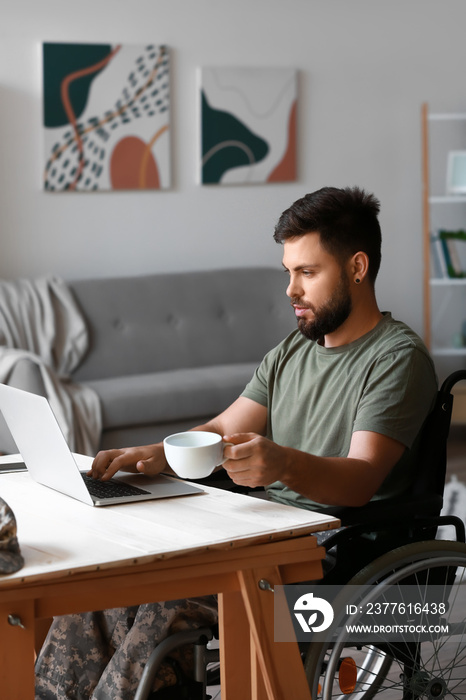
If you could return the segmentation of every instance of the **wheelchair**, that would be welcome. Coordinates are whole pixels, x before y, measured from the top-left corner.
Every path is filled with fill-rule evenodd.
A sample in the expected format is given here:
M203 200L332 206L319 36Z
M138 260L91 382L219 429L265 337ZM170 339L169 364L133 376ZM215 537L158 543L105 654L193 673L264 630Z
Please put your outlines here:
M356 587L365 592L357 599L357 613L353 621L357 623L361 611L387 608L391 613L381 618L391 624L383 627L392 630L395 623L407 631L393 639L380 637L377 641L366 642L362 639L353 640L343 624L335 641L311 644L305 660L305 667L312 698L331 699L349 697L353 700L369 700L376 695L392 700L426 698L433 700L449 697L458 698L466 695L466 607L466 546L463 542L421 541L396 548L368 565L349 581L346 588ZM405 597L413 585L418 595ZM335 599L334 606L337 611L344 603ZM428 611L435 608L440 614L429 616ZM405 613L418 604L418 612ZM427 596L428 587L437 593ZM426 624L435 618L436 625ZM403 624L410 618L411 625Z
M384 637L376 641L352 640L342 624L332 641L317 641L299 647L313 700L368 700L383 693L385 700L436 700L466 696L466 559L465 524L455 516L441 516L446 471L447 447L453 402L452 389L457 382L466 380L466 370L460 370L447 377L439 390L435 404L422 429L417 470L410 488L399 497L382 501L372 501L364 507L341 509L338 515L343 527L318 537L319 544L325 548L324 577L316 586L339 584L342 592L334 599L335 616L348 605L348 591L361 590L365 592L357 601L355 623L361 610L386 603L394 592L398 607L408 604L402 599L408 587L415 586L422 596L432 585L436 593L435 603L441 611L441 622L431 634L423 632L393 641ZM194 643L194 680L189 689L177 687L167 697L190 700L207 699L207 687L212 684L208 669L209 663L218 661L218 651L207 648L215 630L204 628L172 635L156 648L145 668L134 700L163 699L163 691L151 694L151 686L162 661L173 649ZM434 539L440 525L454 528L455 539L451 541Z

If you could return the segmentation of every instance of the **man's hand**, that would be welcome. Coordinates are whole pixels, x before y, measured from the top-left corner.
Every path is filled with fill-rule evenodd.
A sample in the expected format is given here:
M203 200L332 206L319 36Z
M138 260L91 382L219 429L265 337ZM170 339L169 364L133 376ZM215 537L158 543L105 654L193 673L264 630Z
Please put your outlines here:
M163 471L170 471L167 464L164 453L163 443L151 445L108 450L99 452L95 458L88 475L103 481L110 479L114 474L120 470L128 472L139 472L149 475L156 475Z
M233 446L227 446L224 450L224 455L228 460L222 465L233 481L237 484L253 488L261 486L266 486L280 479L284 471L287 455L287 450L259 434L253 433L236 433L236 434L224 436L225 442L233 443Z

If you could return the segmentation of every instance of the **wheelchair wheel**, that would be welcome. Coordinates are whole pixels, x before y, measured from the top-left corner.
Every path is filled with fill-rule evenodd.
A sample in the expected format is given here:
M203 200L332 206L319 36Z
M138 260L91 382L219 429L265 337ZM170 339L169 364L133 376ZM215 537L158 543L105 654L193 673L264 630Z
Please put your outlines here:
M395 587L398 595L402 594L401 586L416 585L420 591L431 585L441 591L445 612L442 616L442 626L449 625L449 632L423 635L413 642L411 637L402 642L350 643L343 629L334 643L322 642L311 644L304 662L313 700L333 700L348 697L352 700L369 700L376 694L387 700L442 700L446 698L466 698L466 544L458 542L428 541L403 546L389 552L368 565L349 581L348 585L374 587L383 582L384 586ZM375 587L365 597L373 602L377 593ZM451 595L453 582L455 599ZM360 604L363 610L364 600Z

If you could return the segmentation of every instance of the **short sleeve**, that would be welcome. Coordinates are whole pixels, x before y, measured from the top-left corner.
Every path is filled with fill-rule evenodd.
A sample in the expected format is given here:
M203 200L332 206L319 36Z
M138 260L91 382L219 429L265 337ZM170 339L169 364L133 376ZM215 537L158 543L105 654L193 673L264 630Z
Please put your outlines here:
M352 432L363 430L377 432L397 440L407 447L411 447L425 419L433 406L437 390L437 382L430 358L420 348L411 348L385 354L377 360L368 377L358 407Z
M243 391L241 395L267 407L269 400L269 385L270 369L273 364L273 351L270 351L264 358L261 363L256 369L252 378Z

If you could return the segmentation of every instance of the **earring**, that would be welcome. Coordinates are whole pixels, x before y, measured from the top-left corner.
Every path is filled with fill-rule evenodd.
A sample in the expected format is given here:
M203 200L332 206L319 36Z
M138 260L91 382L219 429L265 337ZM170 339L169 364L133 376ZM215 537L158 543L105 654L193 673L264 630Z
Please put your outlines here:
M356 278L355 281L356 284L359 284L360 283L360 279L358 278Z

